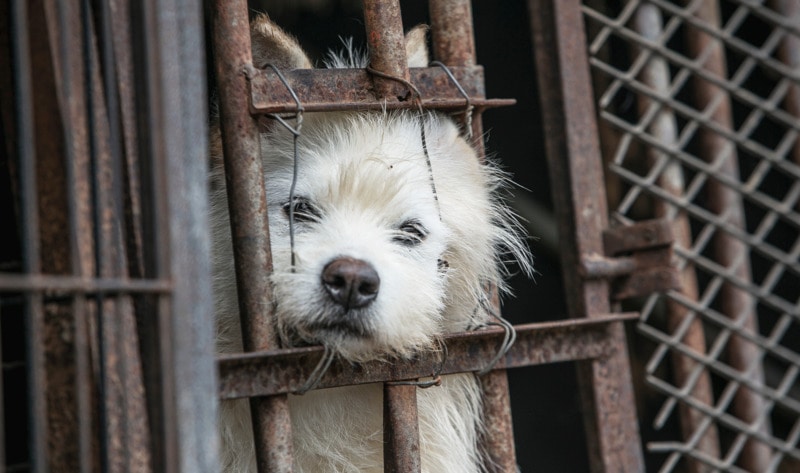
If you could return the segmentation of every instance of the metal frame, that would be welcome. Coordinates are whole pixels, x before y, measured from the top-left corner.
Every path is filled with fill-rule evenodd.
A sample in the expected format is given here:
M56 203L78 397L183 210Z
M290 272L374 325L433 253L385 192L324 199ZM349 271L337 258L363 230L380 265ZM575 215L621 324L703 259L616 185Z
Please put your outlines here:
M593 471L642 471L643 464L633 403L622 323L630 315L609 315L609 282L598 274L578 280L572 290L583 302L571 308L570 315L577 320L517 327L522 339L491 372L482 378L487 432L484 445L497 471L515 471L516 466L505 368L566 360L589 360L582 367L590 413L587 420ZM272 71L254 71L251 64L246 2L217 1L214 6L214 25L225 162L229 194L243 323L246 333L254 317L269 317L249 307L263 308L270 295L265 285L269 263L266 216L256 210L266 207L258 153L259 142L255 114L295 110L296 103ZM289 471L291 467L291 438L285 396L307 379L321 355L321 348L278 349L274 334L251 334L245 345L249 353L226 355L219 359L221 382L220 391L223 398L251 397L259 471ZM386 471L420 471L416 412L407 408L415 404L415 387L390 382L429 375L437 360L424 356L414 362L356 368L334 362L318 387L330 387L369 382L385 382ZM376 72L411 81L422 93L424 107L451 109L466 105L439 68L409 71L405 61L398 1L365 0L364 11L373 68ZM397 81L359 71L293 71L284 75L307 111L413 107L418 105L402 99L408 91ZM480 67L475 65L471 10L468 0L430 1L434 56L466 80L471 102L483 108L504 103L484 99ZM446 340L450 356L443 373L473 371L487 365L503 337L500 333L489 331L448 336ZM597 208L597 222L572 222L582 229L574 234L579 242L566 253L603 255L602 232L605 228L605 209ZM577 2L563 9L555 3L558 16L541 16L541 22L553 21L558 31L556 44L563 44L563 36L582 31ZM586 93L576 102L573 95L549 104L555 111L577 103L566 119L563 113L551 121L567 128L577 115L593 124L590 94ZM559 50L561 57L569 57L568 71L581 71L589 84L586 56L574 58L575 48ZM576 147L564 153L554 147L550 153L555 162L577 154L585 144L570 138ZM360 87L345 91L333 87L343 75ZM597 161L579 169L600 181L598 153ZM473 136L483 136L479 109L472 120ZM603 195L573 192L585 201L604 202ZM465 345L481 347L479 354L466 357ZM618 266L617 276L631 273L636 269ZM561 173L562 179L575 179L575 169ZM484 144L478 139L474 144L482 157ZM563 90L545 81L546 89ZM237 239L258 244L241 246ZM583 134L584 139L591 133L591 125Z
M321 353L319 348L279 349L270 321L269 240L256 115L294 107L272 73L252 69L246 0L216 1L211 16L237 277L247 353L221 356L215 364L206 213L206 120L201 8L189 0L30 2L11 2L9 71L0 74L3 85L13 86L15 103L2 111L16 146L4 155L21 186L12 192L19 209L22 253L19 270L0 272L2 306L25 311L31 454L31 471L217 471L217 398L251 397L259 471L286 472L292 469L291 427L286 396L308 377ZM582 381L592 470L598 472L643 471L643 464L622 323L636 315L613 312L609 296L614 278L634 294L672 283L662 264L671 240L665 233L647 244L616 241L616 246L633 257L609 254L606 216L598 148L579 1L532 1L533 26L549 133L548 150L555 183L572 193L557 198L565 242L564 261L571 304L567 321L518 326L518 343L482 378L486 421L485 450L498 471L516 471L506 368L576 360ZM405 61L398 1L365 0L365 20L375 72L288 72L287 79L309 110L410 108L406 87L380 73L410 81L423 93L422 107L449 110L476 106L471 122L475 148L483 155L481 110L510 101L485 98L481 66L476 66L470 2L466 0L430 0L434 56L451 69L470 97L464 100L440 67L409 70ZM334 362L319 387L383 381L385 392L386 471L420 471L415 386L392 383L428 375L440 360L423 356L414 362L356 368ZM492 360L504 336L497 330L446 336L450 354L443 373L479 371ZM332 89L339 73L373 94ZM631 281L655 273L643 289Z
M589 43L601 120L607 125L603 138L608 154L610 182L624 183L612 213L617 223L624 226L644 209L669 220L675 230L677 264L681 268L682 290L647 298L638 328L644 337L657 343L646 366L646 380L664 398L660 410L652 415L655 428L662 429L675 417L681 430L667 441L651 442L650 451L663 455L659 471L794 471L800 463L800 412L796 387L800 360L797 348L798 316L796 286L800 283L799 234L800 161L797 57L800 32L797 27L800 2L632 1L622 2L617 12L586 1L582 13L595 32ZM614 64L606 54L609 39L618 38L628 57ZM612 97L629 92L636 111L621 112ZM777 430L774 423L780 419L784 426ZM667 376L666 365L675 373ZM765 127L773 136L764 137Z

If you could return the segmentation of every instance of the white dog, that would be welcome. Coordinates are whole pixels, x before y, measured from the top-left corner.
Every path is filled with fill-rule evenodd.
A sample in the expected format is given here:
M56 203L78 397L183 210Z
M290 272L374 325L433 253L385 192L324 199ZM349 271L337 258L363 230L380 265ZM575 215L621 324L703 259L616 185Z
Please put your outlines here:
M443 334L478 327L489 318L481 303L488 285L502 288L503 255L516 256L525 271L531 270L526 248L517 235L515 220L496 194L506 179L490 164L483 165L451 120L440 115L410 112L306 114L298 144L298 179L293 201L289 200L294 154L292 135L279 124L261 136L274 267L275 323L284 345L325 344L340 357L351 362L408 357L418 351L436 349L435 340ZM382 387L378 384L320 390L290 397L296 472L383 472ZM445 376L441 386L418 390L422 471L464 473L484 471L478 445L481 414L480 388L473 374ZM226 198L219 163L212 171L212 217L215 253L215 276L218 322L218 349L222 352L240 352L241 346ZM240 400L222 403L223 468L230 473L255 471L248 404ZM312 67L309 59L293 38L262 15L251 24L254 65L272 64L283 70ZM426 67L428 60L424 26L407 34L406 45L410 67ZM350 51L329 61L336 67L365 67L366 59ZM293 210L296 260L292 269L288 210ZM212 129L212 155L221 156L218 129ZM423 126L430 166L420 137Z

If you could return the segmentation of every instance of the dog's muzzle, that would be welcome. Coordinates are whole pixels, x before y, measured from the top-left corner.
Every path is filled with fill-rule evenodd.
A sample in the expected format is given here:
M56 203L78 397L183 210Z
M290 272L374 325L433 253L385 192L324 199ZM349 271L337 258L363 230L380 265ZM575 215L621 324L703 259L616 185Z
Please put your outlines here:
M346 310L362 308L368 306L377 296L380 286L380 278L373 266L363 260L347 257L340 257L329 262L322 271L322 283L327 293L335 303L341 306Z

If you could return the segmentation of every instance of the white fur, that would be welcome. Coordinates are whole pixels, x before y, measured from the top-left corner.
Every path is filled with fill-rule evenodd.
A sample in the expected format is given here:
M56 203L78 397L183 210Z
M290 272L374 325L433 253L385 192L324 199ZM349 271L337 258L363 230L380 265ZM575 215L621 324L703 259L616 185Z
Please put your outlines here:
M284 345L325 344L341 357L352 362L408 357L421 350L432 350L436 338L448 332L465 330L482 324L488 317L478 304L488 284L502 288L502 252L510 252L529 270L527 251L517 236L514 219L496 195L505 178L490 164L480 165L473 149L461 138L455 125L446 117L405 112L307 114L298 144L299 170L296 194L309 200L319 212L319 221L295 223L296 266L292 272L288 221L283 206L288 200L294 154L291 135L279 125L261 136L274 269L272 280L276 301L275 322ZM303 396L290 396L296 472L382 472L382 389L380 384L313 391ZM444 377L443 386L418 390L422 470L429 473L482 471L477 445L481 416L480 389L472 373ZM212 171L212 220L214 241L214 267L218 322L218 351L239 352L241 347L224 183L218 165ZM348 314L363 321L364 334L320 326L337 310L322 286L320 274L327 263L339 256L355 257L370 264L380 276L380 290L372 304ZM244 400L222 403L223 470L230 472L255 471L248 405ZM395 239L403 222L418 221L428 233L418 245L404 245ZM438 201L431 188L431 171L427 164L420 136L423 125ZM212 129L212 149L218 149L218 133ZM439 260L447 260L448 268L440 267ZM292 58L300 54L290 45ZM408 57L422 57L411 50Z

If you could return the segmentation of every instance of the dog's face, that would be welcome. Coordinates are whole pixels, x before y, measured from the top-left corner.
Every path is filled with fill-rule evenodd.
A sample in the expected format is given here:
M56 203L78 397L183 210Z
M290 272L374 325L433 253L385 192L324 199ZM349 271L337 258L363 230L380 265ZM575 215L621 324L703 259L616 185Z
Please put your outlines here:
M444 259L450 233L439 217L439 207L431 185L431 175L421 143L419 118L409 114L356 116L352 115L308 117L299 141L297 186L293 200L289 201L289 188L292 177L292 144L280 130L268 137L264 147L271 150L266 161L270 226L274 267L273 281L277 303L278 328L285 339L326 344L350 360L386 353L404 354L430 343L431 337L442 332L440 321L444 305L447 270ZM290 210L293 210L295 265L291 264L291 247L289 227Z
M492 167L480 165L476 155L449 118L416 112L306 114L297 146L297 170L295 194L289 195L294 175L295 155L292 135L275 121L261 135L274 270L272 278L276 303L276 326L285 344L324 344L348 360L359 361L392 355L406 356L431 344L442 333L463 329L486 318L478 303L487 284L499 285L497 249L503 245L525 260L524 250L512 229L514 219L492 195L500 179ZM294 40L262 16L252 26L255 65L274 64L286 69L308 67L310 62ZM216 192L211 202L215 227L217 286L222 294L220 311L232 311L232 267L223 241L227 239L224 192ZM424 29L413 29L406 41L411 67L427 65Z

